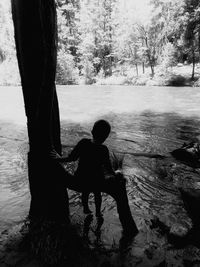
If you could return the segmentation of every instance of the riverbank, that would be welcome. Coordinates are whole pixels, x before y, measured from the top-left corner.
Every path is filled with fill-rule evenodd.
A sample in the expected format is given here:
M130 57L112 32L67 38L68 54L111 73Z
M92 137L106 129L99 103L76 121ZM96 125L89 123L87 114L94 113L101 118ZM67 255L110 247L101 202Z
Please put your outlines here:
M113 73L112 76L106 78L101 75L94 76L90 78L85 79L85 77L76 75L76 78L72 81L67 82L68 78L67 77L57 80L57 85L61 84L63 85L67 84L72 85L72 84L79 85L89 84L100 85L119 85L142 86L173 86L178 87L183 86L196 87L200 87L200 66L198 63L195 67L195 72L194 79L191 79L192 68L191 64L189 65L177 64L179 65L166 69L159 66L155 66L155 74L153 78L149 67L145 67L144 71L140 68L138 75L137 75L134 67L127 65L121 66L117 68L113 69ZM13 60L3 62L0 66L0 86L16 86L20 85L20 79L18 69L18 65L16 60L12 59ZM65 83L61 82L65 80Z
M152 78L149 68L145 68L145 73L142 73L142 70L140 70L140 73L136 76L135 69L128 66L122 71L119 69L114 71L112 76L107 78L102 79L97 77L96 84L101 85L121 85L144 86L185 86L198 87L200 84L200 65L198 64L195 71L194 79L191 79L192 66L188 65L178 64L177 66L166 69L159 66L155 66L155 74Z

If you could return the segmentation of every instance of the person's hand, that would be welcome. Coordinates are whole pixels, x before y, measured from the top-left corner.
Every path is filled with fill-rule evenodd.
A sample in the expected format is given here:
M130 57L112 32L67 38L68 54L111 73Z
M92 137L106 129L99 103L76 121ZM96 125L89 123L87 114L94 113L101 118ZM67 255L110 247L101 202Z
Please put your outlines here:
M115 170L115 176L117 179L117 180L126 182L126 180L123 174L122 170L118 169L119 170Z
M51 150L53 151L50 151L50 158L54 160L58 161L62 158L61 157L55 150Z
M115 174L118 175L118 174L122 174L122 171L120 169L116 169L118 170L115 170Z
M114 175L112 174L106 174L105 177L106 180L110 179L114 179Z

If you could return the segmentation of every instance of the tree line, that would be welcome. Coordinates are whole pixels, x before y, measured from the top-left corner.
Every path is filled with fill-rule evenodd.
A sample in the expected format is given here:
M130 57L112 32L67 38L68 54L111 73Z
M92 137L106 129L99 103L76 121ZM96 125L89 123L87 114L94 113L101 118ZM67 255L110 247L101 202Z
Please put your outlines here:
M147 67L150 69L151 76L155 76L155 67L159 65L166 70L180 63L192 64L191 73L191 78L194 79L195 73L195 64L199 62L200 56L200 4L198 0L150 0L149 7L152 10L148 23L143 23L143 19L138 19L134 12L129 12L125 9L123 9L122 0L57 0L58 46L57 82L64 84L76 84L81 77L85 83L93 83L96 76L104 78L111 76L124 65L134 66L136 75L140 72L144 73ZM13 57L13 52L14 48L11 27L9 19L3 14L0 19L0 62L5 61L9 57ZM5 0L0 5L0 16L5 10Z
M152 77L155 73L155 66L159 64L167 69L179 63L192 63L192 78L194 78L195 68L195 64L199 62L200 54L200 4L198 0L171 0L167 1L161 0L150 0L150 6L152 11L150 19L148 23L143 23L133 16L135 14L128 14L125 10L121 9L120 0L58 0L59 46L58 52L60 65L60 74L67 69L70 72L72 81L75 75L83 75L89 84L95 76L100 74L104 77L111 76L113 72L117 67L126 63L135 67L136 73L138 74L138 66L141 65L144 73L146 65L150 67ZM73 72L64 65L68 64L73 67Z

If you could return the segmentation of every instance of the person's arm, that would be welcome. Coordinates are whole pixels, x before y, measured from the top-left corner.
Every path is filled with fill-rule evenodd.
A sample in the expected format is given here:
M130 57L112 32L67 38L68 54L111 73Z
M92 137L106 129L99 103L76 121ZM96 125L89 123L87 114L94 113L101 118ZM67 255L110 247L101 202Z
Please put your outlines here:
M73 160L69 160L69 157L67 155L66 157L63 157L57 158L58 163L59 162L71 162Z
M78 143L73 149L67 157L61 157L57 159L60 162L70 162L78 160L79 156L80 158L80 153L83 142L82 140L78 142Z
M104 166L107 173L113 175L115 174L115 171L114 171L110 160L109 151L107 147L105 147L104 163Z

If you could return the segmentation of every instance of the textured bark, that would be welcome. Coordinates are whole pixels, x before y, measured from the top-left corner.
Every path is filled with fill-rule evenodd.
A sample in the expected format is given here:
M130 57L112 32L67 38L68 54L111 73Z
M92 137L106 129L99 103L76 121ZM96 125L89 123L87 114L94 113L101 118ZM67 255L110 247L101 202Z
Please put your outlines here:
M198 35L198 44L199 58L199 62L200 60L200 28L199 26Z
M152 59L152 55L151 57L149 46L148 43L148 39L146 36L145 40L146 48L148 49L147 54L147 58L148 56L149 63L151 70L152 77L153 77L155 73L154 72L154 63Z
M54 219L68 220L68 197L61 180L57 178L57 173L60 166L50 159L49 152L54 149L60 154L61 152L60 129L60 124L58 103L55 85L57 44L57 32L56 9L54 0L12 0L12 11L15 33L15 38L19 68L20 71L27 123L30 150L28 157L29 179L31 198L30 216L38 218L42 217Z
M194 41L193 39L192 48L192 74L191 79L194 80L195 76L195 46Z

